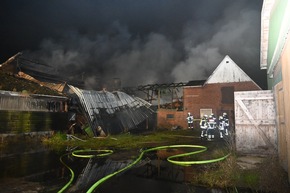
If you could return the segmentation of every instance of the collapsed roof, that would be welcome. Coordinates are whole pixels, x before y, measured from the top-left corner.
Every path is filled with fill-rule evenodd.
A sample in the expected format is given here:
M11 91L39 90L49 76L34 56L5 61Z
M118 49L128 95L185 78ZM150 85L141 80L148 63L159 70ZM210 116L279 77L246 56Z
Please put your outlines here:
M147 119L151 116L153 112L150 108L151 104L144 100L138 97L131 96L123 92L119 91L111 92L105 91L85 90L69 85L71 89L77 96L85 113L90 126L94 134L97 135L96 130L98 126L101 126L103 130L107 133L118 133L128 131L137 127L141 123Z

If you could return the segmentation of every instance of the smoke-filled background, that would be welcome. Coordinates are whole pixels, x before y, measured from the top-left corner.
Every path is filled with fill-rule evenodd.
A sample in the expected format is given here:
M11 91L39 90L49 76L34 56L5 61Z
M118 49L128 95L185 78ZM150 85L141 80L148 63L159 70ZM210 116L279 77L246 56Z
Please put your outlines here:
M26 58L34 59L54 67L51 73L72 79L84 79L87 88L94 88L96 79L105 79L120 78L123 87L159 83L186 82L192 80L207 79L212 72L227 54L251 77L251 78L263 88L266 83L266 72L259 69L260 45L260 17L263 0L257 0L109 0L2 0L0 4L0 21L1 25L0 48L0 62L3 62L13 55L20 51L24 52Z

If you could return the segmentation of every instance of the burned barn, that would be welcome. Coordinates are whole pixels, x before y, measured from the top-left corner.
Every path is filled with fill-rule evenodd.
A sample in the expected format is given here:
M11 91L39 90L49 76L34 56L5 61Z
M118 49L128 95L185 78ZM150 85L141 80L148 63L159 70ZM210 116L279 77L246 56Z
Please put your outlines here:
M74 133L81 132L87 127L91 136L99 136L97 128L102 128L106 135L110 134L114 134L131 131L134 129L148 129L153 128L154 113L150 108L151 104L140 98L130 96L123 92L118 91L114 92L103 91L83 90L70 85L69 86L74 93L67 96L58 96L38 94L31 94L22 92L4 91L0 91L0 134L9 134L31 133L36 132L40 133L54 131L60 131L67 132L72 125L76 123L75 127L79 126L78 130L72 127Z
M5 78L8 77L14 80L2 82L0 85L4 90L0 92L0 122L6 123L0 127L0 133L13 133L18 127L17 133L39 131L51 131L55 130L74 133L81 132L94 136L98 136L100 128L105 135L126 132L141 129L150 129L155 127L154 121L156 116L150 108L151 104L140 98L132 96L120 91L121 82L117 78L106 82L106 87L115 91L110 92L100 88L100 91L83 89L84 85L81 81L77 82L70 80L64 80L54 74L53 68L47 65L30 60L23 57L22 53L18 53L0 65L0 72ZM45 89L47 94L39 94ZM33 87L27 87L27 85L33 85ZM9 86L6 85L11 82Z

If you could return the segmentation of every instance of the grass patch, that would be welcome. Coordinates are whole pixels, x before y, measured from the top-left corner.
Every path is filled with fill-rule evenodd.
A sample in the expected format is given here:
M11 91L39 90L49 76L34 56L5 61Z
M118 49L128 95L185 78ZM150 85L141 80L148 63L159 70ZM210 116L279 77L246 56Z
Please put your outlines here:
M48 145L54 149L57 149L68 146L79 146L80 148L99 149L107 148L120 149L133 149L137 148L150 147L159 144L163 145L170 144L187 143L191 142L191 138L180 139L180 136L192 136L192 132L184 130L176 131L169 131L165 130L167 131L162 131L152 132L144 134L135 134L125 133L117 135L113 135L103 138L88 138L84 136L75 136L78 137L67 141L67 135L62 133L57 133L50 138L44 138L43 141L44 144Z
M204 187L221 188L233 187L236 185L238 172L237 167L235 163L235 157L231 155L225 160L220 162L203 165L201 165L193 166L193 172L194 174L190 181L192 184L206 186Z
M257 168L251 169L242 169L238 166L235 155L230 155L226 160L219 162L211 164L205 165L193 166L192 177L190 180L190 183L195 185L214 188L219 188L227 190L230 192L239 192L238 189L245 189L249 192L278 193L286 193L290 192L290 188L287 179L287 173L283 170L279 164L278 159L274 158L266 158L264 162L260 164Z

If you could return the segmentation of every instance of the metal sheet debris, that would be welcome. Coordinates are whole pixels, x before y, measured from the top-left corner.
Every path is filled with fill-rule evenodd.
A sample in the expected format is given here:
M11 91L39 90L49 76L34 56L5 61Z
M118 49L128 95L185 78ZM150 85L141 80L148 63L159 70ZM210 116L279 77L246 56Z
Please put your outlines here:
M111 92L105 91L85 90L69 85L70 88L77 96L86 115L91 128L94 134L97 135L96 130L97 126L101 126L103 130L107 133L125 132L135 128L141 123L150 117L153 112L150 108L151 104L144 100L138 97L132 96L120 91Z

